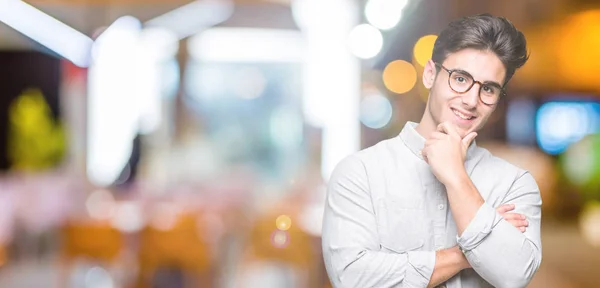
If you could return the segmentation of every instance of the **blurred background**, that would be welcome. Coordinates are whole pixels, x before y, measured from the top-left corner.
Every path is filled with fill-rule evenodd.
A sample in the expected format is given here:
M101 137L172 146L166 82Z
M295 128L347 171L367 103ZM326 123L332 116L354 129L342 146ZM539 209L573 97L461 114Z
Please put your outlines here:
M428 96L420 78L438 33L455 17L487 12L508 18L527 35L531 59L509 84L508 94L477 139L479 145L534 174L543 195L543 264L530 287L598 287L600 280L600 43L600 2L589 0L531 0L489 1L459 0L83 0L0 0L0 287L330 287L321 258L320 235L325 186L332 169L344 156L398 134L406 121L419 121Z

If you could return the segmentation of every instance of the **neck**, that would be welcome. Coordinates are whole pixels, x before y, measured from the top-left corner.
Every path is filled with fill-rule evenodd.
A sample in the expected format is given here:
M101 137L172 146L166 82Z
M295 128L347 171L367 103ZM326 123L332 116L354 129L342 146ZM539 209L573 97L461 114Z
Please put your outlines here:
M427 106L420 122L415 128L415 129L423 138L428 139L433 132L437 130L437 125L433 119L432 119L431 115L428 110Z

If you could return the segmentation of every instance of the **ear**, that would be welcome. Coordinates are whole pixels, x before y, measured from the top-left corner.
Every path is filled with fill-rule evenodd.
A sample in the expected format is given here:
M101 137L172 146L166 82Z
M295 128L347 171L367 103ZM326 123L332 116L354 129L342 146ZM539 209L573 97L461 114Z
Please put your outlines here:
M425 64L422 79L424 85L427 89L431 89L435 81L435 78L437 74L437 70L434 62L431 59Z

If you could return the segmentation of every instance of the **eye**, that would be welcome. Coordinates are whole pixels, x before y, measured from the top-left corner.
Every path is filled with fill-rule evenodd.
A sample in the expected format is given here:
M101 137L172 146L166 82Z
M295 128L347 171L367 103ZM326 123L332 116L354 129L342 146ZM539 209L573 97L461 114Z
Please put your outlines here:
M483 91L487 94L495 94L497 89L495 89L497 88L492 86L486 85L485 84L482 88Z

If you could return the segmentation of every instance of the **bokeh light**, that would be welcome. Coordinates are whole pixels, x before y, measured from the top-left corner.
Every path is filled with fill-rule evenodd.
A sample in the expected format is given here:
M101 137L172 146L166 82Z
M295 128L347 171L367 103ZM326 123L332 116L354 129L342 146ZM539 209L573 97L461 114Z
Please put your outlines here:
M383 72L383 81L386 88L391 91L395 93L401 94L405 93L409 91L415 86L417 79L417 73L415 67L410 63L406 61L402 60L396 60L389 63L385 68Z
M360 121L366 126L373 129L378 129L382 128L387 125L390 121L393 114L391 102L385 97L380 94L371 94L366 96L361 102L360 109Z
M150 218L150 225L157 230L166 231L173 229L178 219L181 209L174 203L165 202L157 204Z
M111 288L115 287L114 282L110 274L106 270L101 267L94 267L89 269L85 275L85 288Z
M129 233L136 232L140 230L144 225L144 220L142 216L142 211L139 203L132 201L121 201L117 206L116 212L114 216L111 220L111 224L116 228L124 232Z
M90 217L97 220L106 220L110 219L113 215L115 211L115 201L113 195L107 190L101 189L93 192L89 195L85 203L87 211Z
M594 247L600 247L600 202L596 201L592 201L587 203L586 203L580 215L579 222L580 229L583 237L585 241Z
M597 132L600 128L597 123L600 123L600 104L589 102L557 102L545 102L538 110L536 116L536 131L538 143L541 149L550 154L557 154L561 153L571 144L581 139L586 135Z
M587 194L586 196L593 199L600 196L600 134L587 135L579 141L569 146L565 153L561 155L560 159L564 173L567 179L581 189L581 191Z
M426 62L431 59L432 55L433 48L437 37L436 35L427 35L420 38L416 43L413 50L413 56L418 64L421 66L425 66Z
M353 28L349 35L348 42L349 40L349 48L353 55L359 58L364 59L369 59L374 57L381 51L383 44L383 37L380 31L376 28L368 24L360 24Z
M277 229L282 230L280 231L285 231L289 230L292 224L292 222L291 218L287 215L281 215L277 217L276 221L276 225Z
M408 4L408 0L369 0L365 7L365 16L368 22L375 27L382 30L387 30L395 27L399 22L401 18L404 7Z
M558 31L553 31L555 35L559 35L558 42L548 46L556 49L557 63L558 67L554 67L560 77L561 82L575 83L579 86L598 87L598 83L597 76L600 71L600 66L596 64L600 61L600 41L598 35L600 35L600 10L596 9L574 14L560 25Z
M275 230L271 235L271 242L274 247L279 248L285 248L289 245L290 241L289 233L287 231Z

